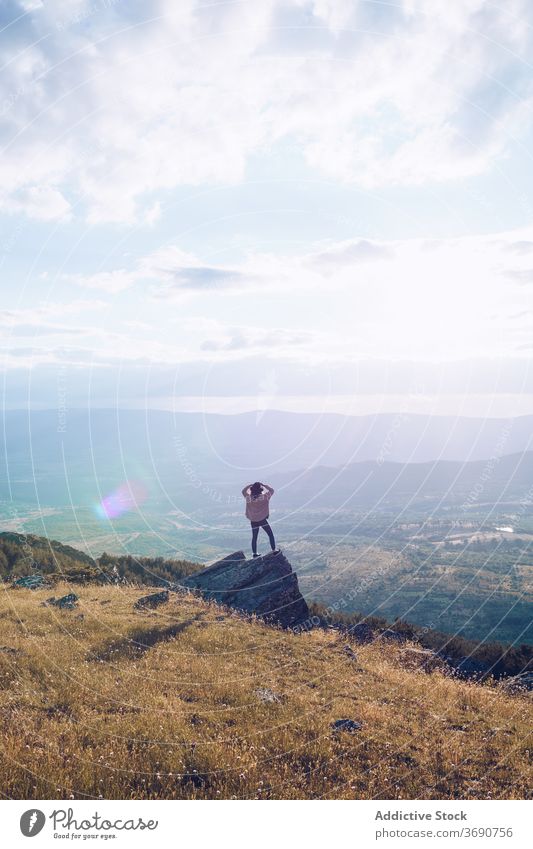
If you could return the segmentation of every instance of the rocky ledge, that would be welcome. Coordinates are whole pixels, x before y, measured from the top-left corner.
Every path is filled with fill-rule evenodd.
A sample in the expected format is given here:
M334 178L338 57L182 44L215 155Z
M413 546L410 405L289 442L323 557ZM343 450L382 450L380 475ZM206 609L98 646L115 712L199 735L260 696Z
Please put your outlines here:
M279 624L285 627L292 627L308 618L309 613L307 605L299 590L297 577L285 556L279 552L247 560L243 551L237 551L213 563L203 570L180 581L180 587L198 591L204 598L213 600L245 612L258 615L266 621Z

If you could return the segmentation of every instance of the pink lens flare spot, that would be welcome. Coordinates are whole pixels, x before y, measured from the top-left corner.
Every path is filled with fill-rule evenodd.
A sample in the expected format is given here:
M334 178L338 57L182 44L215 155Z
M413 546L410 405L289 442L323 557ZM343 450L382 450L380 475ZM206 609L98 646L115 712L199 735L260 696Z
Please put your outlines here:
M146 500L147 494L147 489L143 484L133 481L129 481L122 484L112 492L103 498L101 502L96 509L97 514L102 518L113 519L135 510Z

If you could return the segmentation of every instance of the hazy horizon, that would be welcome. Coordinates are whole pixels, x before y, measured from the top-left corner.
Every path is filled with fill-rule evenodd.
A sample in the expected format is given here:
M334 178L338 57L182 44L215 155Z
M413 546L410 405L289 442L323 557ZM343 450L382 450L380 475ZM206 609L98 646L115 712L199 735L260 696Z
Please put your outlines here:
M338 396L320 408L320 404L324 399L306 399L296 396L280 399L278 406L266 407L258 406L247 396L238 397L178 398L162 400L152 399L150 404L137 402L123 403L118 407L110 403L72 405L63 411L66 418L69 412L97 411L126 412L149 412L202 414L208 416L242 416L248 414L263 416L268 413L285 413L300 416L331 416L350 419L355 418L372 418L402 416L425 418L484 421L488 419L505 420L533 418L533 401L531 412L510 412L508 398L505 394L495 404L493 396L486 396L485 400L490 409L487 413L457 413L435 410L437 396L426 399L429 409L412 409L403 396L392 396L398 399L398 403L384 404L381 409L374 408L372 401L374 396L360 396L364 399L370 398L368 410L353 396ZM29 406L4 406L5 412L29 414L43 412L51 412L57 415L57 407L45 404Z

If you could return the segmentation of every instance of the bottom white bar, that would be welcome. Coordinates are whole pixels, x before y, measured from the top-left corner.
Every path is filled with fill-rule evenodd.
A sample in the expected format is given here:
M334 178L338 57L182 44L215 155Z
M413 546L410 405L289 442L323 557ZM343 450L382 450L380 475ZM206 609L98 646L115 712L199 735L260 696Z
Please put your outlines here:
M138 801L4 801L0 802L3 846L28 846L34 836L36 847L86 845L134 847L221 847L267 849L298 846L310 849L342 845L344 849L374 847L472 847L496 846L514 849L531 846L531 802L515 801L440 802L435 801Z

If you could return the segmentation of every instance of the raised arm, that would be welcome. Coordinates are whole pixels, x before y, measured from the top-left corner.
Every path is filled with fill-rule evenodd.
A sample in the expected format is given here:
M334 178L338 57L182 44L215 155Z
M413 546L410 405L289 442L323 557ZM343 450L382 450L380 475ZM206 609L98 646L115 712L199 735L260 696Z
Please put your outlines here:
M270 486L266 484L263 483L262 485L264 489L266 489L269 496L273 495L274 493L274 489Z
M248 496L249 492L250 485L247 485L243 488L242 493L243 497L245 497L246 498Z

